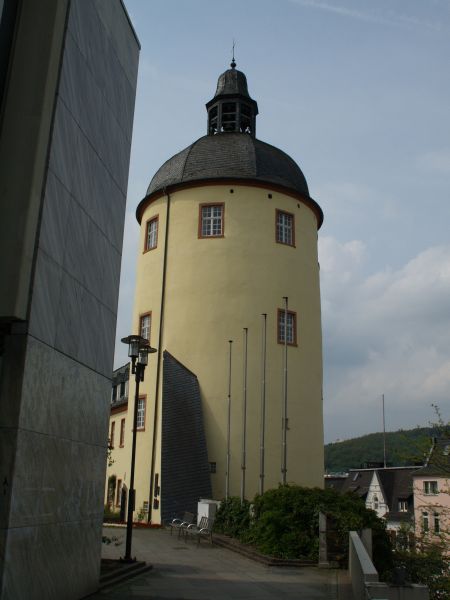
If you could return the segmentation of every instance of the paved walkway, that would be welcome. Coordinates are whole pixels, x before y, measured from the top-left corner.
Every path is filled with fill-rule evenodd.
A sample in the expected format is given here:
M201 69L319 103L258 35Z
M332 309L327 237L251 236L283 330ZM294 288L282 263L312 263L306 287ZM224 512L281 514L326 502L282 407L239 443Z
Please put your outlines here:
M121 600L138 598L144 600L340 600L337 583L338 573L334 570L324 570L312 567L291 568L287 567L267 567L224 548L213 546L203 540L199 547L193 540L186 543L175 535L171 536L168 530L148 529L134 529L133 535L132 555L153 565L152 570L125 583L91 596L89 600ZM119 537L120 545L104 545L103 558L118 558L124 553L125 539L125 529L105 528L105 535Z

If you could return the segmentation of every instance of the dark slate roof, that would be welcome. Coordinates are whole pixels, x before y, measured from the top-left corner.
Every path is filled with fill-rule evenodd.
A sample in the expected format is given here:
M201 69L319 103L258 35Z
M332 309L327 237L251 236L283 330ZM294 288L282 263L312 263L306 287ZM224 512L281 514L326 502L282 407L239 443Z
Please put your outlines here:
M398 508L399 500L408 500L409 509L412 510L413 485L413 474L415 474L417 467L395 467L397 468L365 469L359 469L350 470L348 477L344 482L340 489L342 493L349 492L353 492L365 500L371 483L374 471L376 471L385 497L388 505L390 519L399 519L408 518L407 513L399 513Z
M369 489L373 474L373 470L350 470L348 477L344 481L340 489L342 493L350 492L354 493L365 500Z
M113 386L129 380L130 363L129 362L124 365L120 367L113 371L112 378L112 384Z
M326 475L324 481L326 489L334 489L337 491L341 491L344 484L348 477L348 475Z
M202 137L164 163L151 180L146 194L149 195L162 190L166 187L188 182L227 178L256 180L265 183L279 185L296 192L309 199L309 192L306 180L302 172L294 160L285 153L277 148L254 138L250 135L239 133L221 133L216 135L209 135Z
M204 426L199 384L197 377L168 352L164 350L163 357L162 437L161 464L161 516L163 521L167 521L186 512L197 513L197 503L200 498L211 498L211 478Z
M215 97L227 95L239 95L249 97L249 95L246 77L244 73L238 70L232 68L227 70L219 76L216 90Z
M409 508L412 509L413 485L413 481L412 476L417 467L404 467L406 468L384 469L376 470L386 497L389 509L389 519L399 518L400 519L405 517L405 513L398 511L399 500L409 500Z
M450 439L446 437L442 437L433 439L433 444L425 465L416 471L415 475L423 477L431 477L429 476L450 478Z

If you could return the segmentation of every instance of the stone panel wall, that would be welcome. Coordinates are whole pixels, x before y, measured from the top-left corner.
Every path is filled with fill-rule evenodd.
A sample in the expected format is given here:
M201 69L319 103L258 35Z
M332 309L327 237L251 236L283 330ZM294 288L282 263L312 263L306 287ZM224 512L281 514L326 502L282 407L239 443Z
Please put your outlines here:
M31 285L28 321L13 325L5 337L0 379L0 465L8 480L7 498L0 519L0 598L67 600L79 598L96 590L100 567L101 533L111 379L122 244L139 45L120 0L72 0L68 5L58 83L55 91L52 127L49 138Z

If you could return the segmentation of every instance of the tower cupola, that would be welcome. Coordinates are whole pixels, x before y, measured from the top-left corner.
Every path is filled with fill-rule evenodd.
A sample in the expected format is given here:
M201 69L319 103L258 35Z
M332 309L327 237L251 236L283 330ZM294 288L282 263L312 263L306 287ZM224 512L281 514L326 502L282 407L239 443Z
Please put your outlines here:
M255 137L256 123L256 116L258 113L258 107L256 101L251 98L248 92L247 81L244 73L236 69L236 63L233 56L231 67L219 76L215 96L205 105L208 113L208 135L213 135L221 133L234 132L245 133Z

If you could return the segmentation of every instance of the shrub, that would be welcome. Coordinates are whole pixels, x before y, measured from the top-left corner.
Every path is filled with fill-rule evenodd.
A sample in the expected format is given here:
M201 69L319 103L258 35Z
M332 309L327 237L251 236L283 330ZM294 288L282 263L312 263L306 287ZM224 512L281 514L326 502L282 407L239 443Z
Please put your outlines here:
M241 505L240 497L231 497L222 501L216 515L214 526L215 531L234 537L244 542L250 525L250 503L245 499Z
M103 520L109 522L119 522L120 520L120 513L118 512L113 511L111 507L107 504L105 504L104 507L104 515Z
M411 552L403 551L394 551L394 567L403 568L406 575L406 580L415 583L421 583L427 585L430 591L430 600L450 600L450 566L449 559L445 555L442 548L437 545L429 545L426 549Z
M334 524L336 542L345 561L348 554L348 531L371 527L373 534L374 561L377 568L382 572L391 568L391 549L384 523L373 511L367 509L361 499L353 495L342 495L331 489L305 488L295 485L281 485L276 489L269 490L262 495L256 496L250 514L248 501L241 505L239 498L231 498L223 502L216 518L216 529L252 544L262 553L283 558L306 558L317 562L319 546L319 511L327 514Z

